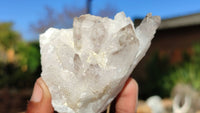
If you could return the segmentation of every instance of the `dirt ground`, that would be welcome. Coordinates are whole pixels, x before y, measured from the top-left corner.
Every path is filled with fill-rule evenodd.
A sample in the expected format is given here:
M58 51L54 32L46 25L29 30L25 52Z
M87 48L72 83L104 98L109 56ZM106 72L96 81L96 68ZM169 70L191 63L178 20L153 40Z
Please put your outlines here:
M4 89L0 89L0 113L16 113L25 112L28 101L30 98L32 93L32 89L26 89L20 90L14 89L2 88Z

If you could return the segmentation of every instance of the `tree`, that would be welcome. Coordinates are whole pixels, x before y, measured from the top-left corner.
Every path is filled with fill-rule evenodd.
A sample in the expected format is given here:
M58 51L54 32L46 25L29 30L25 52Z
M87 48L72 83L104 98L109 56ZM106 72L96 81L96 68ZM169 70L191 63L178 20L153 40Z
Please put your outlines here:
M73 18L76 17L77 17L83 14L91 13L91 4L92 0L87 0L87 6L82 8L78 8L74 6L72 7L67 7L67 6L63 8L63 9L60 13L55 11L53 8L49 7L50 6L45 7L46 12L44 17L40 19L35 23L31 24L30 27L33 32L37 34L40 34L44 32L49 28L51 27L60 28L71 28L73 23ZM116 14L117 10L117 9L112 6L108 5L104 8L105 9L100 10L96 15L104 17L111 17Z
M13 30L12 29L13 23L9 22L5 22L7 23L0 23L0 48L8 50L6 49L8 49L17 45L18 42L22 41L22 39L19 33Z
M28 43L22 40L22 38L20 34L12 29L12 23L0 23L0 87L5 87L3 86L12 87L22 87L20 88L32 86L35 80L38 76L41 73L37 70L40 70L40 55L38 46L39 47L39 42L37 46L34 43Z
M107 5L101 10L97 13L98 16L105 17L113 18L113 17L117 12L117 8L113 7L114 6L107 4L109 5Z
M74 17L79 16L82 14L86 14L86 9L84 8L74 8L76 7L72 8L63 8L62 12L61 13L57 12L54 11L51 7L47 6L45 8L46 12L45 16L37 21L36 23L30 25L31 30L35 33L39 34L45 32L48 28L52 27L59 28L68 28L72 27L73 19Z

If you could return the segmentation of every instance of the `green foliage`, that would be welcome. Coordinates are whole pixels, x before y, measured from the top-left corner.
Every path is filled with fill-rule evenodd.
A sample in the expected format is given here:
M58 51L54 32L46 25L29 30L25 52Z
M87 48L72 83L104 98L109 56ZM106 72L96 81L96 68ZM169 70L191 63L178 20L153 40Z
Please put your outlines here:
M192 49L193 50L193 54L191 55L186 54L183 50L182 55L183 61L179 63L175 64L171 64L170 61L170 56L164 55L166 56L161 56L157 53L153 56L147 66L146 70L148 74L148 81L146 82L144 87L148 96L155 95L159 95L163 97L170 96L171 91L174 86L179 83L189 84L190 85L197 90L199 90L200 92L200 83L199 85L200 77L200 43L196 44L195 44Z
M22 40L20 34L17 32L13 30L12 29L12 25L14 24L10 23L0 23L0 46L5 49L8 49L9 47L13 47L19 42Z
M162 87L163 82L160 80L164 77L168 75L172 67L170 66L169 61L169 57L165 55L162 56L161 57L157 51L152 57L151 59L148 63L146 67L146 71L148 75L147 81L146 81L144 86L145 90L144 88L145 93L147 96L148 97L152 95L159 95L165 97L163 96L168 96L168 94L166 94Z
M16 48L16 54L18 55L17 58L19 59L17 59L20 66L27 66L27 67L30 72L34 72L36 70L40 63L39 60L40 62L40 54L38 48L35 47L30 44L25 43L21 42Z
M39 75L41 71L40 60L39 43L37 42L32 42L28 43L22 40L20 34L12 29L12 23L1 23L0 26L0 54L5 57L0 59L0 87L12 87L19 88L32 87L33 84L35 80Z
M171 91L172 88L178 83L183 83L191 85L192 87L199 91L200 91L200 86L199 82L200 80L200 44L196 44L196 46L195 44L193 48L194 52L194 54L195 55L191 56L191 60L184 62L183 63L183 64L179 66L172 71L170 73L167 77L163 78L163 88L167 91Z

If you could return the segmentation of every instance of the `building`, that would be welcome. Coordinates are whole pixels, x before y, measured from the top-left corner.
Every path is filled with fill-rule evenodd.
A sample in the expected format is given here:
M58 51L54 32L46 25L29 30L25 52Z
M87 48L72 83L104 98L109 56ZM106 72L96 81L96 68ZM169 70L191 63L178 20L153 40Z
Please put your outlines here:
M183 51L187 52L188 54L192 54L192 49L193 44L200 42L200 12L196 14L188 15L184 16L166 19L162 20L161 24L155 35L155 37L152 41L151 47L149 49L145 56L140 62L134 71L132 75L139 83L140 86L141 84L141 87L148 75L146 71L146 66L149 61L152 57L153 54L157 51L160 57L164 56L166 55L170 57L170 62L171 64L175 64L181 62L183 59L183 54L182 56ZM138 18L136 21L138 22Z

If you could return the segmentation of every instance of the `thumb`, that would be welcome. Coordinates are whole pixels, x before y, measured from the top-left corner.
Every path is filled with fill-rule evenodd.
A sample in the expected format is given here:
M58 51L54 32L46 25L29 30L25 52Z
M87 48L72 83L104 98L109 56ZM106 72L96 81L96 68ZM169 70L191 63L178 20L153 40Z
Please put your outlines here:
M32 96L29 103L28 104L27 110L26 113L52 113L54 112L53 108L51 104L51 96L49 91L48 88L45 83L42 79L41 77L39 78L38 78L34 86L34 87L33 91Z

